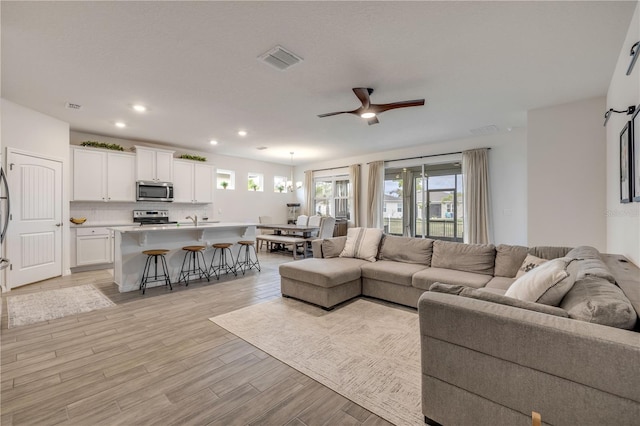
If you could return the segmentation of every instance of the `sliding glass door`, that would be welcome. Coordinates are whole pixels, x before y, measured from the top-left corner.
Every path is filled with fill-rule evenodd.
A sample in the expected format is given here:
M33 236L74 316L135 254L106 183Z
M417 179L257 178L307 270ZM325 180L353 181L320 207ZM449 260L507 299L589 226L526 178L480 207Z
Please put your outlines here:
M433 238L454 241L462 241L464 220L462 175L459 163L438 164L398 168L389 168L385 170L385 185L383 214L385 232L392 235L397 235Z

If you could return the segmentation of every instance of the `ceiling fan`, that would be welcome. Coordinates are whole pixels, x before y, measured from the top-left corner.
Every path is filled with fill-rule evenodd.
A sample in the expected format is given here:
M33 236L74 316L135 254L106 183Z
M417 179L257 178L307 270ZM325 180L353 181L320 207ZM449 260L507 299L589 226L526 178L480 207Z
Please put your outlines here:
M353 88L352 90L361 102L362 106L352 111L347 111L335 112L318 115L320 118L347 113L357 115L366 119L369 125L377 124L379 121L377 115L388 110L408 107L421 106L425 104L425 99L412 100L396 102L384 104L372 104L370 101L370 95L373 93L374 89L370 88Z

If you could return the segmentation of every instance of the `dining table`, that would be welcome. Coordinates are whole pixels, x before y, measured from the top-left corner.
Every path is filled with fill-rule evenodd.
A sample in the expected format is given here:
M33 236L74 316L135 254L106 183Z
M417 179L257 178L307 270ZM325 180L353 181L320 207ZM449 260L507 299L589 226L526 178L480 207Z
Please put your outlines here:
M314 231L318 231L321 227L319 226L299 225L295 224L259 224L256 228L261 229L273 230L275 235L281 235L285 232L298 234L305 238L309 238Z

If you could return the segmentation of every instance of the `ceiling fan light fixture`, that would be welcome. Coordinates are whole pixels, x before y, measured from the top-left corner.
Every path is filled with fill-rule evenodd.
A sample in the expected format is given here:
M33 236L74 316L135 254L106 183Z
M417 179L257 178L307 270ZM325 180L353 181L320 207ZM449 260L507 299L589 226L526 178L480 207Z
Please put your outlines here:
M376 116L376 114L372 112L366 112L361 114L361 117L367 119L372 118Z

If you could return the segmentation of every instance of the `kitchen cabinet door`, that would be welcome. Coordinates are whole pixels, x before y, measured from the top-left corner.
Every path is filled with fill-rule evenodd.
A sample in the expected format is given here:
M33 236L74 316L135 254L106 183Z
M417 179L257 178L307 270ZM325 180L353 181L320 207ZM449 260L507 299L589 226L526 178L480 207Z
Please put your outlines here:
M73 201L106 201L106 181L107 157L106 152L97 150L81 149L73 149Z
M213 166L205 164L200 164L194 163L194 202L201 203L209 203L213 202L213 197L214 179L215 179Z
M156 177L158 181L167 182L173 182L174 177L173 166L173 152L165 151L156 151Z
M189 161L174 160L174 176L173 180L174 190L174 202L183 203L190 203L194 202L194 165Z
M126 153L108 153L107 160L107 201L136 201L135 163L135 155Z
M86 229L76 229L76 265L79 266L112 262L112 245L110 232L105 228L90 228Z
M153 149L144 147L136 146L136 180L149 181L173 182L173 151Z

